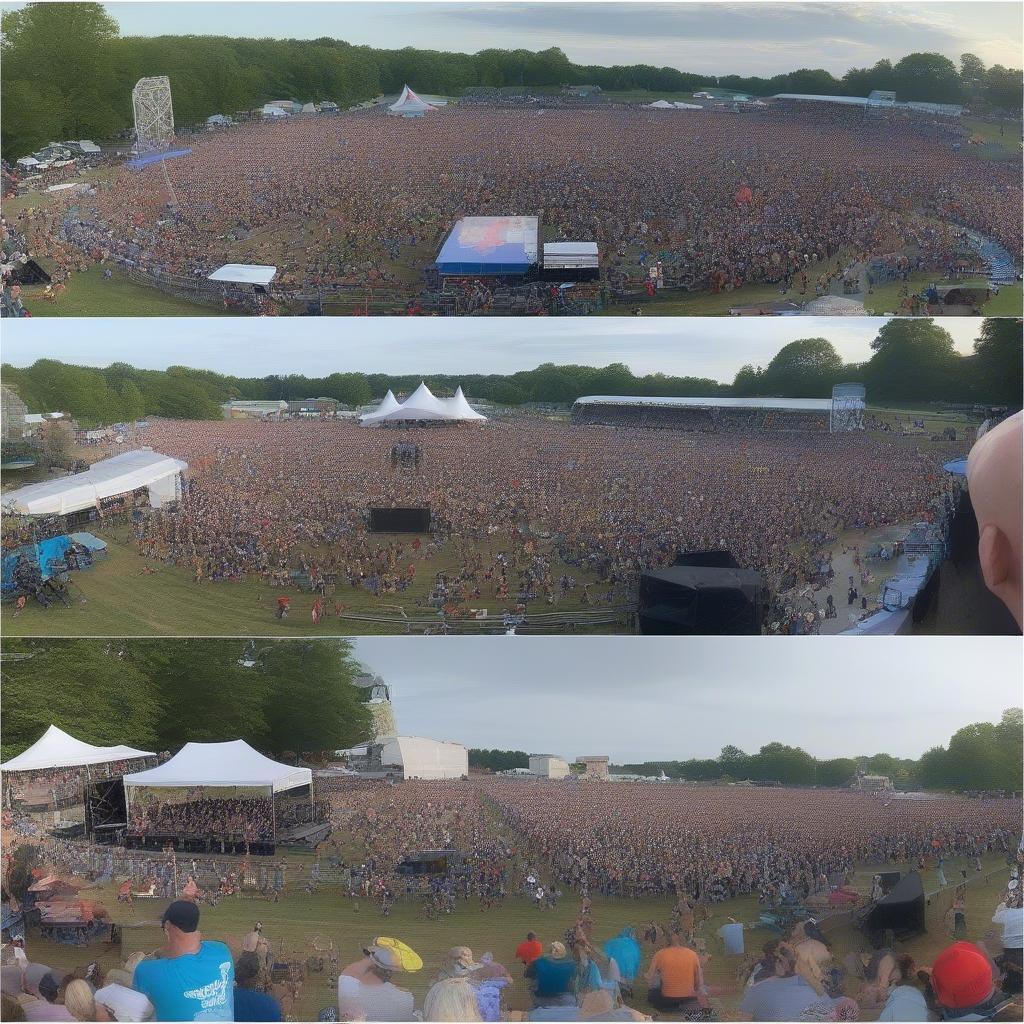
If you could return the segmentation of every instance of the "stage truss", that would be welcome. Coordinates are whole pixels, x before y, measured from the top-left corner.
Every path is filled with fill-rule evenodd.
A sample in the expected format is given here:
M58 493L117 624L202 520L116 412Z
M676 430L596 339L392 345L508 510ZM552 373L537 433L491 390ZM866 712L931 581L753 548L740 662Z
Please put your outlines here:
M847 383L834 385L830 415L830 433L859 431L864 429L864 414L866 395L866 388L860 384Z
M137 150L140 155L166 148L173 141L175 132L170 82L167 75L140 79L133 88L132 95Z

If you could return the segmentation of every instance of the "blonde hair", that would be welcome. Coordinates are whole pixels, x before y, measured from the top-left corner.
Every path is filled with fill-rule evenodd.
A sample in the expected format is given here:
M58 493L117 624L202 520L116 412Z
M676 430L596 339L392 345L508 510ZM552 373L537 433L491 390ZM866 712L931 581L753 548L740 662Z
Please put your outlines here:
M423 1007L424 1020L430 1022L478 1022L482 1020L474 988L463 978L448 978L434 984L427 993Z
M64 995L64 1005L67 1011L78 1021L93 1021L97 1019L95 999L92 989L87 982L81 979L74 979L68 983Z

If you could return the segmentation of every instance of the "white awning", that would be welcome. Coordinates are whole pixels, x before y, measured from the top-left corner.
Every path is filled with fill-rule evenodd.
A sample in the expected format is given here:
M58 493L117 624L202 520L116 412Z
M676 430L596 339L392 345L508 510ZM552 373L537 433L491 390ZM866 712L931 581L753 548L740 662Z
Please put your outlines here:
M278 272L276 266L233 264L228 264L221 267L208 276L208 280L214 281L268 286Z
M593 269L599 266L598 244L594 241L565 242L545 243L543 247L543 264L546 269Z
M52 724L40 739L25 751L0 766L5 771L26 771L92 765L137 758L154 756L153 752L139 750L124 745L98 746L77 739Z
M150 770L124 775L125 788L237 787L270 789L275 793L311 785L312 773L310 769L292 766L276 762L260 753L243 740L206 743L189 742L166 763Z
M187 469L187 463L147 448L126 452L95 463L85 472L22 487L3 495L2 506L5 511L21 515L67 514L95 507L98 501L144 487L149 488L150 500L155 508L176 497L180 475Z

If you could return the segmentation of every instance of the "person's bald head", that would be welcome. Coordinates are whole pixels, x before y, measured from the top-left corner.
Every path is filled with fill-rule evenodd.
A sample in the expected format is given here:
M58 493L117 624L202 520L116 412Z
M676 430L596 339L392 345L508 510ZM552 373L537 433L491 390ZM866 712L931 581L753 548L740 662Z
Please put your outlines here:
M968 477L971 499L979 528L979 559L986 586L1004 602L1020 627L1024 621L1022 576L1024 516L1024 484L1022 480L1022 460L1024 456L1024 413L1017 413L987 432L974 445L968 459Z

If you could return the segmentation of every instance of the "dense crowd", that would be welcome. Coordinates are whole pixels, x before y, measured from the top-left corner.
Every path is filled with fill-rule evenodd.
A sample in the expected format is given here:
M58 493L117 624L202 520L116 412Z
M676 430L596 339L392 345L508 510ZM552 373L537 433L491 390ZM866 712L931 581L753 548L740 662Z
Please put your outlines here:
M347 422L162 422L151 425L146 443L190 464L188 487L176 509L155 511L136 526L141 555L190 569L197 581L235 580L251 574L282 588L301 572L338 612L354 587L378 595L400 595L409 588L421 563L444 552L447 568L430 593L437 605L467 606L487 598L508 609L533 602L554 604L571 592L581 604L632 601L639 569L673 563L677 550L729 549L742 567L764 571L770 588L783 589L815 580L844 530L865 531L928 517L942 504L952 484L940 465L966 450L962 442L921 443L915 439L811 432L724 430L697 435L631 426L576 426L537 418L520 417L468 428L406 430L402 439L419 446L421 457L415 473L391 464L394 433L364 429ZM372 506L430 506L433 535L422 540L368 534L365 513Z
M136 172L122 167L91 196L66 198L15 215L16 227L28 236L34 253L56 261L59 278L89 262L119 262L154 276L203 277L226 261L278 266L277 288L309 295L347 285L393 288L413 294L423 286L422 273L456 220L466 215L537 215L551 239L597 240L606 284L640 286L652 261L661 260L666 282L714 292L756 282L821 293L851 265L902 255L911 267L944 272L953 265L953 225L970 226L1018 253L1021 248L1019 163L983 162L956 144L960 129L935 117L916 115L875 116L826 104L785 104L757 110L645 111L623 107L602 109L503 109L465 104L412 120L362 113L327 119L295 118L243 125L193 141L191 154Z
M17 803L36 805L58 806L70 802L83 803L86 787L91 783L152 767L155 760L147 757L105 762L93 765L5 772L3 780L5 806Z
M195 795L181 800L136 799L130 808L129 833L137 836L162 835L200 837L239 837L249 841L272 840L275 832L274 804L271 798L253 796L245 798L212 798Z
M308 892L343 869L342 897L376 900L385 918L396 898L420 898L458 921L456 903L479 897L481 911L494 906L492 885L533 902L537 931L508 936L504 946L479 956L462 944L428 963L402 940L379 935L346 967L334 943L311 940L337 984L336 1000L319 1019L460 1021L643 1020L664 1012L696 1020L734 1019L725 999L751 1020L1001 1020L1018 1018L1023 917L1020 896L1020 800L947 796L925 799L844 791L501 779L492 777L458 781L412 781L394 785L345 777L324 785L337 841L322 844L309 871ZM59 1020L277 1020L287 1005L295 1017L302 975L274 979L274 939L257 928L242 940L240 955L200 934L197 878L225 867L180 857L151 865L161 893L176 900L163 913L165 945L158 960L138 954L117 968L62 972L34 964L8 944L4 968L4 1019ZM764 905L799 904L812 894L844 892L854 866L909 866L938 866L940 883L952 891L953 940L922 973L907 954L886 950L841 958L804 909L760 950L745 949L744 924L728 920L712 938L707 907L716 901L754 893ZM943 882L942 865L962 864L971 874L1001 859L1011 880L980 943L962 941L964 898L959 878ZM667 896L674 905L670 920L610 932L590 898L598 893L620 897ZM442 876L416 887L401 866L424 851L459 851ZM544 928L545 912L562 885L579 910L565 932ZM83 869L82 844L51 842L47 862L64 870ZM426 996L409 991L413 976L427 968ZM273 866L275 890L284 888L284 863ZM233 877L255 874L246 857Z
M840 883L858 863L887 864L913 862L936 855L977 857L992 851L1012 855L1019 837L1020 802L1012 800L973 800L959 797L919 800L880 797L834 790L791 790L738 787L659 786L642 783L622 783L596 790L590 785L535 785L502 780L489 786L488 794L502 820L522 837L528 848L549 862L556 877L576 889L623 897L671 892L712 902L750 894L771 905L791 896L802 899Z

